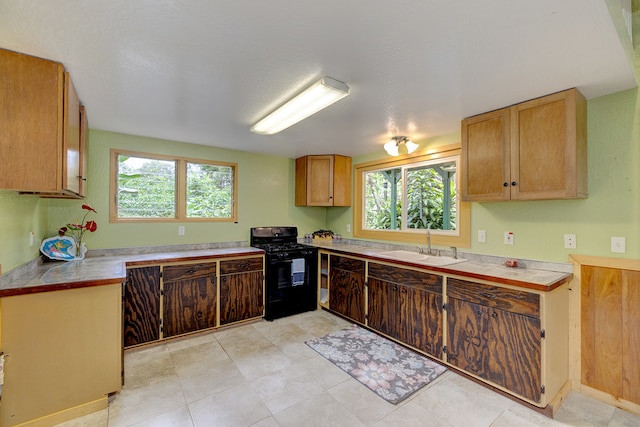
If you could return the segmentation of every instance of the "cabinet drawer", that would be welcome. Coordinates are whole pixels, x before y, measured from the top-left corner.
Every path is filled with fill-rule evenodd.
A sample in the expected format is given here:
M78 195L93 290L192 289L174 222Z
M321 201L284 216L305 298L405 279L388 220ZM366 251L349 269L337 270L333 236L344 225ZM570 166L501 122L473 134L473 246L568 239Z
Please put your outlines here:
M454 298L506 311L530 316L539 317L540 313L540 296L537 294L478 283L452 278L447 279L447 297Z
M434 274L380 264L374 263L369 263L368 275L379 279L419 289L441 294L443 281L442 277Z
M244 272L248 271L263 270L263 257L255 257L257 258L240 259L220 261L220 274L230 274Z
M330 268L337 268L353 272L353 273L362 274L364 275L365 271L365 262L362 260L339 256L331 255L330 258Z
M216 276L216 262L208 262L206 263L167 266L163 267L163 278L164 282L170 282L180 280L184 280L202 277Z

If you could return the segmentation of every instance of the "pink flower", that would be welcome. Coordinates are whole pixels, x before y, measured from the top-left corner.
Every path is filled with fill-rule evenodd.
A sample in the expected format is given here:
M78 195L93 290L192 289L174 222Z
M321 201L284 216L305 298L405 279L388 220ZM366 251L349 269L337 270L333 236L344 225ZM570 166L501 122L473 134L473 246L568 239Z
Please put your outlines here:
M372 390L376 390L379 388L390 389L392 385L388 382L395 379L395 374L389 371L387 367L383 365L379 365L373 361L366 364L360 363L358 364L359 368L354 369L352 373L360 382L364 384Z

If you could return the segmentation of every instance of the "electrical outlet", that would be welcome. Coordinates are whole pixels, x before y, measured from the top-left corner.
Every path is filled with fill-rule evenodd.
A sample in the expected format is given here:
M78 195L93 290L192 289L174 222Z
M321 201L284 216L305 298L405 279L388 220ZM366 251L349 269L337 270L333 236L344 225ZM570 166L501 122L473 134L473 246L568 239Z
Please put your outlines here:
M30 246L33 246L35 242L35 235L33 231L31 231L29 235L29 238Z
M477 238L478 242L485 243L486 241L486 230L478 230Z
M185 226L178 226L178 234L179 236L183 236L185 233Z
M351 224L346 224L346 231L347 233L351 232Z
M513 245L514 243L514 233L509 231L505 231L504 234L504 244L509 245Z
M612 236L611 239L611 252L614 253L625 253L626 251L626 241L625 237L616 237Z
M577 248L576 234L564 234L564 248L570 249L574 249Z

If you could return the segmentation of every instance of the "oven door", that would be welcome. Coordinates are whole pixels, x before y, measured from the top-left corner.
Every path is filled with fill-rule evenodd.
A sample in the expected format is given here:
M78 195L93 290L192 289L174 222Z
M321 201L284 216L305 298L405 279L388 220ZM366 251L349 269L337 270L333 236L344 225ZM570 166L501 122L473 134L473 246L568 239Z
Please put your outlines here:
M316 256L312 254L300 256L291 253L291 257L283 258L269 257L267 264L266 296L265 319L269 320L316 309L317 304L317 263Z

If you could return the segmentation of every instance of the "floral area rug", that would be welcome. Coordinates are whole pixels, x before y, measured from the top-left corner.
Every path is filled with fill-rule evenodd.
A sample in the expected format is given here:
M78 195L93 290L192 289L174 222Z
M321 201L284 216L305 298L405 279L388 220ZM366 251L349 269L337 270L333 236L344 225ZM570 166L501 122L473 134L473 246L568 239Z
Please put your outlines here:
M390 403L397 404L433 380L446 371L445 367L397 344L363 328L355 325L306 342L307 345Z

